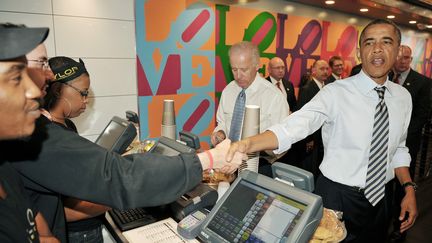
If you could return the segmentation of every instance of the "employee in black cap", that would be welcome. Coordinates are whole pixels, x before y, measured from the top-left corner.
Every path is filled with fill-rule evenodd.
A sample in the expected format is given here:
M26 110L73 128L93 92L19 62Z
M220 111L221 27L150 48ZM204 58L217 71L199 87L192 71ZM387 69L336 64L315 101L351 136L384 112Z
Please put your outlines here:
M0 24L0 112L2 115L0 119L0 140L5 140L17 138L30 135L33 131L35 127L35 120L39 117L40 113L38 109L39 105L36 99L41 96L41 92L35 85L30 78L26 68L26 62L25 54L33 49L40 43L44 41L48 34L48 28L17 28L11 25L5 24ZM4 149L0 147L0 242L39 242L39 234L45 241L49 238L54 242L58 242L56 238L50 237L50 232L40 228L45 222L38 210L30 201L24 189L23 184L19 175L3 157Z
M90 77L84 63L80 58L78 62L71 58L63 56L49 58L49 65L54 75L54 79L48 87L44 100L44 108L41 113L55 124L67 130L78 133L76 126L70 118L76 118L84 112L88 103L88 96L90 85ZM106 206L70 197L64 197L63 200L67 225L68 243L90 242L95 243L103 243L102 229L104 213L111 208Z
M53 207L48 208L50 215L46 215L47 221L54 235L58 237L62 242L66 241L64 212L61 197L64 195L121 209L161 205L169 203L175 200L198 184L202 179L202 171L211 168L220 168L222 172L231 173L237 169L244 155L239 152L233 162L225 162L225 155L230 143L229 139L223 142L215 148L199 154L181 154L177 156L171 157L154 154L135 154L124 157L106 150L73 132L64 129L52 123L48 118L41 116L36 123L36 130L26 141L18 140L0 143L5 152L3 155L5 160L12 161L12 165L18 170L23 177L26 189L38 193L39 198L49 201Z

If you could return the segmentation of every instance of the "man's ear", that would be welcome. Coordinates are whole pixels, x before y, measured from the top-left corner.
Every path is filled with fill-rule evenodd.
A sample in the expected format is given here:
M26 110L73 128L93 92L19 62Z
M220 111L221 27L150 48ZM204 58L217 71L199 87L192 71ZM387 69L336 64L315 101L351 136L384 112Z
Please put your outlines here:
M356 53L357 59L361 62L362 62L360 52L360 48L356 48Z

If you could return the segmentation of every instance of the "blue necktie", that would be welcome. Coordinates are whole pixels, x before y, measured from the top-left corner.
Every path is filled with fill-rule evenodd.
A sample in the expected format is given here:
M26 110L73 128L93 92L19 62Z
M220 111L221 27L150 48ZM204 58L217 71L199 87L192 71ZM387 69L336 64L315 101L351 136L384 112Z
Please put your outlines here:
M364 193L369 202L374 206L384 197L385 191L386 168L387 162L389 123L387 107L384 101L384 97L385 87L376 87L375 90L378 94L379 98L379 102L376 107L372 139L367 174L365 191Z
M239 140L240 138L240 134L242 127L243 120L245 108L246 98L245 89L242 89L242 90L237 97L233 112L233 116L232 118L229 136L229 139L234 142Z

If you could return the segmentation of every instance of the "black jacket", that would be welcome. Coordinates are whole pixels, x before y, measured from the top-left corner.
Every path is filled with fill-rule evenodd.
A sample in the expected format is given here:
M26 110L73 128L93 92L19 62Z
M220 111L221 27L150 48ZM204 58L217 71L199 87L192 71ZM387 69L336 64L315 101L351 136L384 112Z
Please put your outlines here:
M26 189L50 203L50 213L47 217L54 234L61 240L65 239L64 215L61 197L63 195L110 206L110 207L123 209L167 204L175 200L198 184L202 179L202 168L197 156L193 154L183 154L173 157L169 157L150 153L129 155L124 157L110 152L103 148L71 131L66 130L42 116L37 120L35 132L27 140L4 141L0 143L4 156L18 171L22 175Z
M407 89L411 95L412 101L412 113L407 137L406 144L409 149L412 161L414 161L420 146L421 136L423 127L427 121L430 116L431 106L431 88L432 80L425 76L411 69L402 86ZM391 72L389 75L389 79L392 80L394 74Z
M282 79L282 82L284 86L285 90L287 94L287 101L289 105L290 111L293 112L297 110L297 101L295 96L295 92L293 84L289 81L284 79ZM271 82L270 76L269 75L266 79L270 82Z

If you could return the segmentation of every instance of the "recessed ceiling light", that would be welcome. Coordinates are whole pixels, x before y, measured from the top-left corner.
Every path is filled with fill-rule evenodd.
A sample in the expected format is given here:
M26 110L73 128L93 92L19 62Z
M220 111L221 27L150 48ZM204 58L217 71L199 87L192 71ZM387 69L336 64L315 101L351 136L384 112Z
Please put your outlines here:
M335 3L335 1L329 0L325 1L325 4L330 5L331 5Z
M290 13L294 12L295 8L295 7L291 5L287 5L284 9L286 12Z
M408 22L411 24L416 24L418 22L414 20L412 20Z
M426 25L426 29L427 28L431 29L432 27L432 25Z
M318 16L320 18L326 18L327 17L327 13L323 11L319 13Z
M387 18L390 19L394 19L396 17L393 15L388 15Z
M366 8L362 8L361 7L360 12L367 12L369 10Z
M357 18L352 17L348 19L348 23L351 24L356 24L358 22Z

